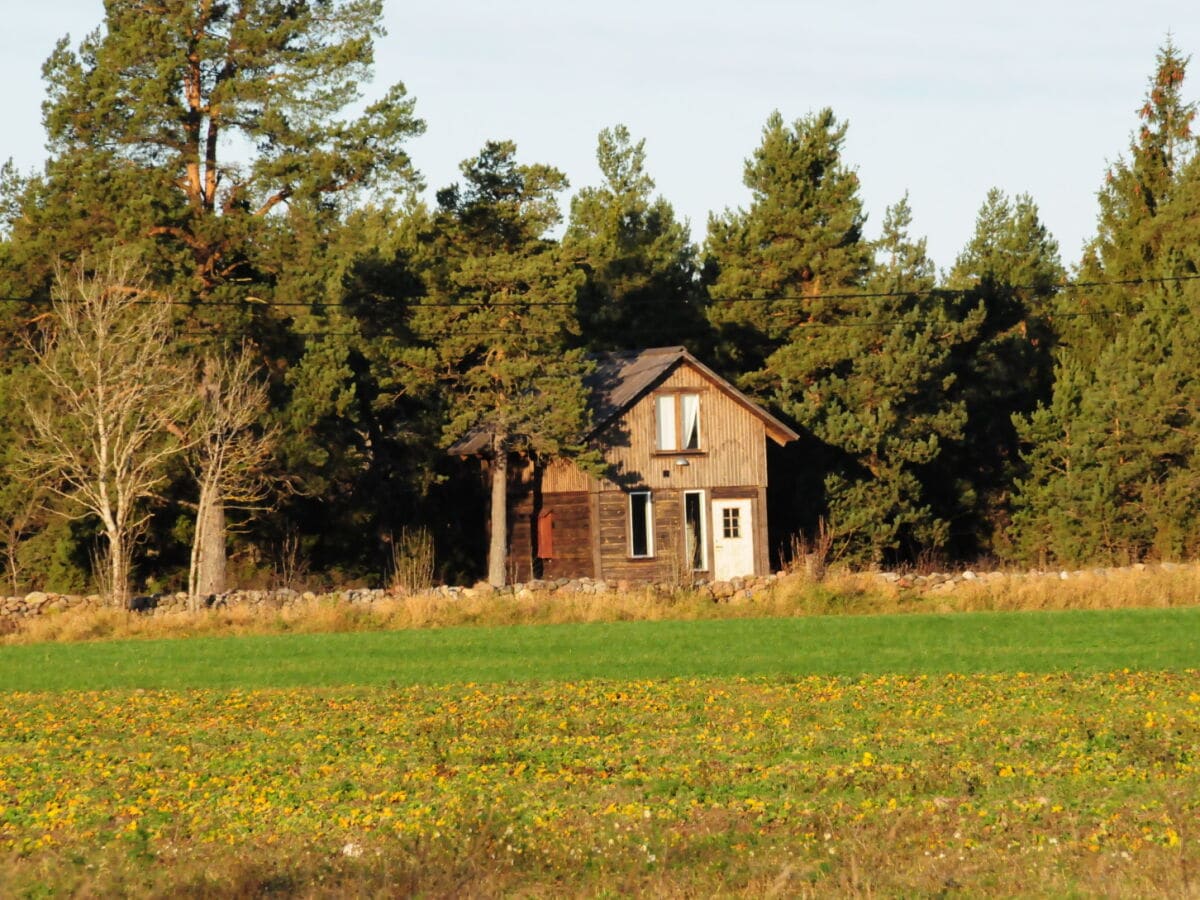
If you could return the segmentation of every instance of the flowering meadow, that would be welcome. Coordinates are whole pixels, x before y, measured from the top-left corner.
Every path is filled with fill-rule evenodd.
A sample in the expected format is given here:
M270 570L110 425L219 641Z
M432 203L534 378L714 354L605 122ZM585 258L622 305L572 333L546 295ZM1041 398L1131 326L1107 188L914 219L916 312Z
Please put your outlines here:
M1200 867L1200 671L1146 672L545 682L402 687L6 693L0 706L0 894L165 894L204 895L372 893L444 895L650 893L780 895L937 892L1195 894Z

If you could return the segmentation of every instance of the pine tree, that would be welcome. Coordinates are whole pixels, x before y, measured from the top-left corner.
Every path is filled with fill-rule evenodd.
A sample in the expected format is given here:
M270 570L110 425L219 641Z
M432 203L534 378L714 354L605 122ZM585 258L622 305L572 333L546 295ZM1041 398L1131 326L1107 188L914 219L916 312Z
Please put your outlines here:
M664 198L652 196L654 182L645 171L644 139L634 143L625 125L601 131L596 156L605 181L601 186L584 188L571 201L569 221L563 241L565 253L584 269L587 277L580 290L578 314L582 336L590 350L636 349L655 344L687 344L697 350L707 329L697 282L696 250L689 239L687 223L676 221L674 210Z
M248 340L266 361L283 357L295 347L286 339L287 321L259 299L272 297L275 274L262 250L280 212L293 205L340 210L369 190L411 185L416 179L403 143L423 129L401 84L393 86L355 117L344 117L372 72L374 39L381 34L382 0L323 0L319 2L244 0L222 3L176 0L150 5L132 0L110 0L103 25L72 50L67 39L61 40L43 69L49 92L44 108L50 158L43 173L27 180L9 179L8 209L11 234L0 254L0 266L19 293L46 296L53 258L115 245L136 249L158 284L183 299L184 341L204 352L226 352ZM212 553L213 567L202 575L202 593L218 591L223 558ZM199 509L198 518L223 519L221 508Z
M286 499L274 528L276 542L294 528L305 542L306 556L319 566L336 565L353 574L377 574L387 562L387 541L406 527L429 525L439 538L446 564L460 570L469 551L454 508L436 499L454 485L444 484L449 462L440 446L442 406L432 372L409 365L412 348L418 343L409 314L425 291L420 268L420 235L429 233L432 218L422 203L365 208L336 224L309 220L326 214L320 210L296 211L272 253L278 273L278 291L287 296L329 298L294 310L292 329L304 336L303 352L281 378L287 401L281 404L284 436L279 464L304 487Z
M561 219L556 195L568 186L564 174L548 166L518 164L512 142L488 142L478 156L462 163L463 181L437 192L438 208L425 235L422 271L427 293L413 310L413 328L427 342L423 350L410 356L412 368L427 371L444 388L447 407L444 441L446 447L472 435L485 437L491 488L488 581L501 586L506 579L508 462L511 454L541 457L582 452L581 441L587 429L586 394L581 380L587 369L583 351L567 349L580 338L573 308L582 277L547 234Z
M937 517L927 501L922 472L938 463L945 441L960 438L965 416L963 401L947 397L954 383L952 352L975 334L981 318L977 315L958 322L934 292L934 269L926 254L924 241L910 239L911 212L906 198L888 210L876 249L878 264L855 311L826 328L825 339L839 355L818 369L809 368L812 355L800 340L783 346L768 361L783 380L775 402L826 447L825 497L837 554L843 558L876 563L901 554L911 559L921 551L939 550L948 542L948 524ZM791 372L803 372L802 380L793 378Z
M706 279L712 303L709 317L718 331L719 364L730 373L743 374L742 384L764 398L779 381L765 368L768 357L785 344L801 341L814 356L808 368L819 369L827 358L837 357L836 340L804 328L839 321L853 305L839 295L859 288L871 265L871 248L862 235L865 221L856 173L843 164L841 153L847 127L828 108L787 125L777 111L770 116L763 131L762 142L745 165L744 182L752 194L749 208L710 216L705 254Z

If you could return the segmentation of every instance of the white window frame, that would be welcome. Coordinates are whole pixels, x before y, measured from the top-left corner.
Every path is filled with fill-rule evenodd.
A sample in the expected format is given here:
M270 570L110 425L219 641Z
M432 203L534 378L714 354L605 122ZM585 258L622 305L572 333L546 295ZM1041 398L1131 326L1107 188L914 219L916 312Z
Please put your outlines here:
M689 495L697 495L699 499L699 531L698 535L700 551L700 566L691 566L691 571L708 571L709 565L707 547L708 540L707 529L707 523L709 516L706 500L706 492L702 490L685 490L683 494L683 511L682 519L684 524L682 537L684 542L684 553L687 554L687 499Z
M628 533L628 550L630 558L641 559L653 558L655 554L654 515L654 503L652 491L648 490L630 491L627 509L629 526ZM634 543L635 497L645 497L642 513L646 539L646 552L642 554L636 553Z
M672 391L654 395L656 449L661 452L683 452L700 450L702 445L700 402L701 394L694 391ZM686 441L690 431L695 437L694 444ZM694 428L689 429L688 424L694 424Z

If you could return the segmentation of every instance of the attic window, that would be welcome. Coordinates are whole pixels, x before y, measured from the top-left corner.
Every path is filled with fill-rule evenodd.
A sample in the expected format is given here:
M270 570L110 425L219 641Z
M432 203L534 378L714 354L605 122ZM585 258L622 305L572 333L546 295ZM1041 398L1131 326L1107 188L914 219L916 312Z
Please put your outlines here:
M655 399L656 427L656 444L659 451L700 450L700 395L695 393L659 394Z

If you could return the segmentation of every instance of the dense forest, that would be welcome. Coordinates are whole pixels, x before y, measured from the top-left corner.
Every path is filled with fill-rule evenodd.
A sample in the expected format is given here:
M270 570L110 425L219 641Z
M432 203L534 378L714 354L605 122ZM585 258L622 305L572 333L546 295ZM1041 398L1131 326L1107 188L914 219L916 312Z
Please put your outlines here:
M842 152L848 125L827 108L791 121L772 114L744 164L749 206L712 215L698 244L645 170L644 143L619 124L599 131L597 183L574 192L553 164L525 161L502 135L460 164L461 177L428 202L404 146L425 127L402 84L354 114L380 29L381 0L108 2L104 25L76 47L62 40L45 62L47 162L37 173L4 168L0 188L0 541L7 590L190 590L195 597L236 584L379 581L402 535L431 534L441 579L474 579L484 570L489 494L478 461L454 459L445 449L473 429L487 428L499 453L582 454L588 415L580 382L592 352L682 344L804 435L771 457L772 541L826 535L833 557L857 565L1110 563L1193 556L1200 548L1200 156L1183 83L1188 59L1168 41L1154 62L1143 107L1098 190L1097 229L1080 260L1064 262L1031 197L990 191L949 272L934 269L902 196L883 214L879 239L868 239L857 173Z

